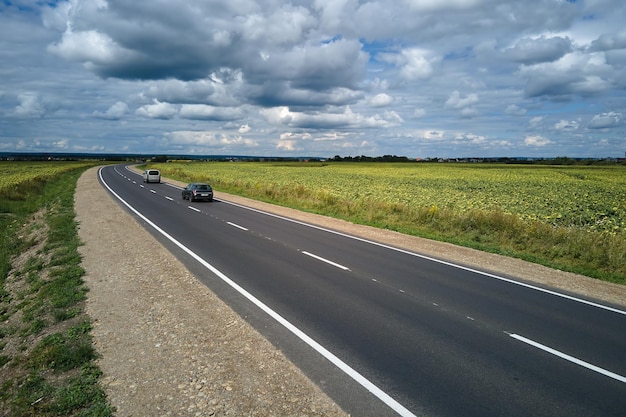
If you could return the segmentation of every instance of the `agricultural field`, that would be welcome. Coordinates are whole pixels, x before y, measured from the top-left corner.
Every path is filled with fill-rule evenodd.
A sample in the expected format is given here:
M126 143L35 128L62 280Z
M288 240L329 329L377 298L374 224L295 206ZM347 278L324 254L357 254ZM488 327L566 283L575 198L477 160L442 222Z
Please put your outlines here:
M515 256L594 276L611 276L611 280L626 281L626 270L618 264L626 259L626 166L561 166L482 164L395 163L332 163L182 162L149 165L161 170L163 175L185 181L207 181L218 191L235 193L258 199L371 225Z
M26 188L31 189L41 184L66 172L83 167L94 166L94 162L69 162L47 161L20 161L18 162L4 161L0 163L0 199L14 200L15 199L21 199L27 192Z
M506 165L434 164L376 164L360 163L310 164L298 163L288 164L258 163L170 163L158 165L164 174L203 179L218 187L237 188L252 192L261 189L286 191L296 195L307 195L320 200L343 200L364 205L374 202L385 203L391 207L399 205L414 209L427 208L434 210L445 209L460 213L476 210L499 211L527 220L536 220L556 225L580 227L592 231L626 234L626 170L623 166L593 167Z

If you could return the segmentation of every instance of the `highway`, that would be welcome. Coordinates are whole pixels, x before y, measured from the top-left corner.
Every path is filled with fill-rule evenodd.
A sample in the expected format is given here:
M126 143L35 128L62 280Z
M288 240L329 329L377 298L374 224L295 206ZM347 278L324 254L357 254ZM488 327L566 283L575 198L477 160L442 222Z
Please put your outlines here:
M626 312L622 307L612 306L516 281L514 277L497 276L226 202L190 202L181 198L181 190L169 184L142 183L142 177L120 164L100 169L100 179L112 196L188 267L198 278L281 350L347 412L354 416L626 416Z

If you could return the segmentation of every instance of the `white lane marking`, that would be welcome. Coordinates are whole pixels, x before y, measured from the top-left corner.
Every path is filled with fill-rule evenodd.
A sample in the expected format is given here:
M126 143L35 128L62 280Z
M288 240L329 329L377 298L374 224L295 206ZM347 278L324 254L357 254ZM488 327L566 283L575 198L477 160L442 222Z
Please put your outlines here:
M172 201L173 201L173 198L169 197L170 196L165 196L166 199Z
M201 210L195 207L191 206L187 206L187 208L197 212L201 212Z
M227 224L245 231L246 231L250 230L244 227L231 222L227 222Z
M156 191L152 189L151 188L150 192L156 194Z
M561 358L576 364L624 383L626 383L626 377L620 375L596 366L554 349L517 334L508 334L513 338Z
M341 269L343 270L350 271L350 269L349 268L334 262L327 259L311 253L306 251L301 251L301 253L302 253L313 258L321 261Z
M142 188L144 188L146 187L142 184L140 184L141 189Z
M101 173L103 168L100 168L99 173L101 181L110 192L119 200L132 211L158 232L189 255L206 268L250 301L325 358L351 378L374 395L393 410L403 417L417 417L411 412L374 384L302 331L258 299L246 290L233 281L220 271L167 233L147 218L112 190L104 180Z
M225 203L286 221L337 235L402 253L441 264L492 278L523 287L552 295L620 314L626 315L626 311L616 308L593 302L572 296L511 279L471 268L428 256L406 250L363 238L351 235L293 219L243 205L223 200L219 200Z

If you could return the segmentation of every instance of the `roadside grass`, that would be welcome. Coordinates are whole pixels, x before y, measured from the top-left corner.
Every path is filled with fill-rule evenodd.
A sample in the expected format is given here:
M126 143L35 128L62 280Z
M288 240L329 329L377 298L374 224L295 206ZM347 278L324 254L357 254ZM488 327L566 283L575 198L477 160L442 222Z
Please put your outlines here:
M607 231L592 231L582 226L560 224L554 220L523 218L494 207L490 209L465 207L450 207L428 204L421 207L410 202L386 201L373 195L355 197L354 193L335 191L332 182L352 183L355 190L378 189L374 172L368 177L369 185L360 184L357 175L350 172L350 167L343 163L340 170L332 171L337 176L319 183L323 171L310 168L322 168L330 164L281 164L279 168L269 163L239 163L235 164L213 163L170 163L148 165L161 170L162 175L186 182L199 181L208 182L217 190L284 206L412 235L428 238L522 259L550 267L620 284L626 284L626 234ZM442 196L452 193L446 187L464 188L462 184L434 180L432 184ZM289 166L293 166L293 178L284 179L285 173L289 174ZM306 169L311 173L295 178L295 174ZM379 164L374 169L380 170L386 164ZM267 171L277 174L268 179ZM360 170L364 164L354 165ZM392 163L387 169L395 169ZM622 217L621 224L626 224Z
M82 278L84 274L78 249L80 243L77 232L73 202L77 178L92 164L77 163L74 168L25 182L0 193L0 415L20 416L83 416L104 417L113 415L114 411L98 383L102 373L94 363L98 356L92 344L90 320L84 309L86 290Z

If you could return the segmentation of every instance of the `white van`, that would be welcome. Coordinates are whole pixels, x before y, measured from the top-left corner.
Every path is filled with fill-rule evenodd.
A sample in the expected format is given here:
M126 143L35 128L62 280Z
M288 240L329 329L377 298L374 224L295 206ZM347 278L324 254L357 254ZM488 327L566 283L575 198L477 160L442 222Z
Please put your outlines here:
M159 183L161 182L161 178L160 171L155 169L149 169L144 171L143 176L143 182L148 182L146 183L154 182Z

